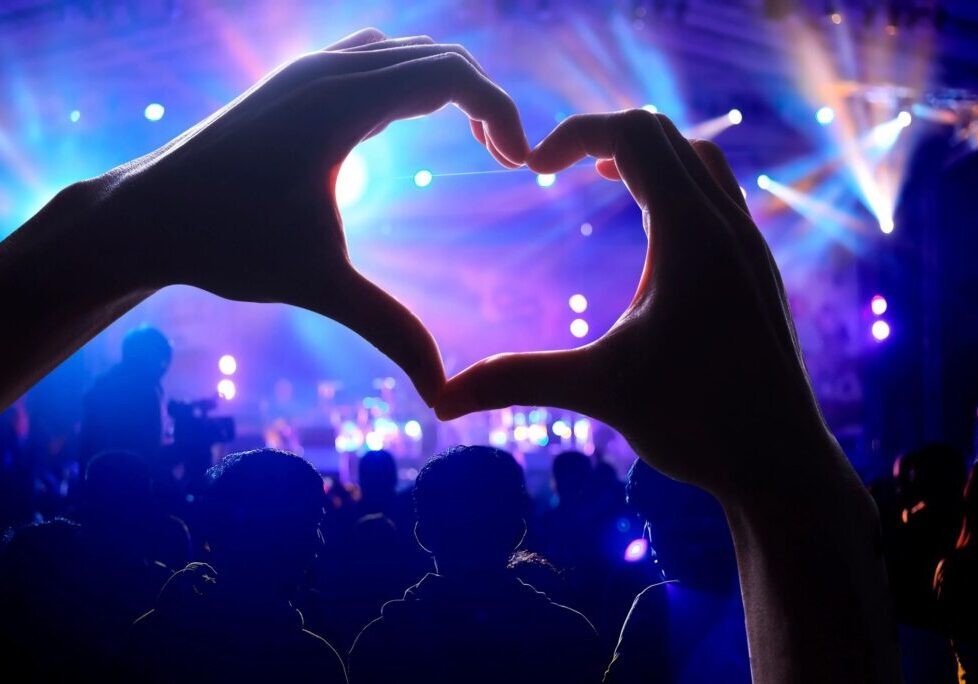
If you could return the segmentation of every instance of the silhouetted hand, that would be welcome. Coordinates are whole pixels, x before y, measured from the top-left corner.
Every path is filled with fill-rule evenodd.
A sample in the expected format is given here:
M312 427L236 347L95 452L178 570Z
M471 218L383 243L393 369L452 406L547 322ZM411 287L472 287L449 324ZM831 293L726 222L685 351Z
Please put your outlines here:
M351 264L333 191L340 165L353 147L398 119L423 115L455 102L471 119L475 136L508 168L524 163L529 149L515 105L460 45L437 45L428 37L390 39L374 29L365 29L327 48L289 62L218 112L155 151L92 180L71 187L0 247L0 282L25 300L16 323L25 337L27 349L9 340L0 363L3 405L121 313L159 288L173 284L191 284L230 299L293 304L325 315L353 329L398 363L409 375L424 399L431 403L445 380L437 345L418 319L400 303L358 273ZM85 290L73 294L70 282L38 282L26 265L34 254L62 280L85 279ZM35 310L50 299L49 321L36 322L46 314Z
M759 441L773 426L816 437L823 428L802 362L779 273L767 245L751 219L739 187L718 146L704 141L687 142L668 118L637 109L618 113L574 116L561 123L530 155L529 166L540 173L558 172L587 155L598 158L598 173L624 182L643 211L643 224L649 240L644 272L631 305L609 331L597 341L574 350L500 355L481 361L450 380L436 406L440 416L448 418L476 410L517 404L558 406L586 413L616 427L650 464L671 475L716 491L753 477L741 459L760 457Z
M559 406L586 413L617 427L644 460L665 473L712 491L724 506L735 546L748 630L753 681L759 684L794 682L900 682L896 633L879 542L879 522L873 503L821 418L805 372L778 270L764 240L751 219L735 179L718 148L708 142L687 142L666 117L635 111L572 117L558 126L530 155L528 165L540 173L554 173L589 155L597 158L598 173L623 180L641 208L649 244L644 271L632 304L611 329L597 341L575 350L503 355L483 360L449 380L435 406L440 417L449 418L476 410L519 404ZM826 572L825 559L833 559L835 572Z

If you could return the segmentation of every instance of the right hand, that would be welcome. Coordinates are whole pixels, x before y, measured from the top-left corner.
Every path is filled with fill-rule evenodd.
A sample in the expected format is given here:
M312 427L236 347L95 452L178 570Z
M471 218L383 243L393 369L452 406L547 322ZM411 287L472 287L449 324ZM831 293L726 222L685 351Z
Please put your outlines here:
M531 154L527 164L538 173L557 173L586 156L596 157L598 173L612 180L622 179L641 208L648 246L644 271L632 304L601 339L573 350L498 355L479 362L449 380L435 407L441 419L450 419L470 412L518 404L556 406L588 414L616 428L648 463L667 474L717 493L730 488L751 491L751 480L772 468L793 467L790 454L765 442L783 435L786 439L829 439L809 384L778 269L768 247L751 218L737 182L718 147L710 142L685 140L668 118L637 109L618 113L573 116L561 123Z

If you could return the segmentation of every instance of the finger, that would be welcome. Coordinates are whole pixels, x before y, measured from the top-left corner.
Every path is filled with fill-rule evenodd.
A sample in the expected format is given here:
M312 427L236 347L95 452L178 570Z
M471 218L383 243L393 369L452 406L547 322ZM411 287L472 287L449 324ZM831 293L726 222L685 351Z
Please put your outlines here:
M522 164L530 151L517 108L508 94L486 77L469 61L457 53L447 53L409 61L362 74L363 97L373 105L375 121L366 121L370 130L381 122L424 115L437 110L449 103L454 103L473 119L484 122L488 141L512 164Z
M587 156L603 159L613 159L618 173L639 205L657 214L677 216L703 199L676 154L656 115L642 110L628 110L606 114L574 115L560 123L533 151L528 159L529 167L540 173L553 173L568 167Z
M430 36L424 35L393 38L385 38L380 40L344 48L344 52L349 52L366 51L415 45L434 44L435 42Z
M729 207L731 202L738 208L743 209L746 205L739 191L739 186L728 166L726 172L732 178L735 191L732 195L729 190L711 171L690 141L685 138L672 121L661 115L660 121L666 134L689 174L699 186L704 195L717 207L722 209ZM701 149L712 157L714 162L726 168L726 162L718 146L708 141L699 141Z
M597 172L603 177L609 180L616 181L622 181L621 175L613 159L600 159L595 161L595 167Z
M491 139L487 138L486 147L492 156L504 167L508 169L514 169L518 168L522 165L511 162L500 152Z
M590 369L595 365L589 358L592 348L585 347L571 350L496 355L485 359L471 366L449 380L435 403L436 413L441 420L449 420L476 411L501 408L514 405L551 406L591 414L597 403L598 389Z
M749 209L740 186L721 149L714 142L703 140L694 140L690 142L693 149L714 180L720 186L730 199L734 201L741 209L749 215Z
M425 326L411 311L392 296L357 272L351 270L348 282L344 283L344 297L339 305L332 303L328 309L320 312L356 332L404 370L425 402L431 407L446 381L441 357L437 344Z
M385 46L396 41L386 41L357 48L337 52L332 50L324 55L328 60L326 71L330 74L346 74L376 70L411 60L440 55L449 52L457 54L467 60L483 75L488 76L481 66L464 46L457 44L410 44Z
M357 31L328 46L325 50L340 50L355 47L386 40L387 36L376 28L368 27Z
M469 120L471 130L473 135L477 141L484 145L487 143L483 123L480 121L473 119Z

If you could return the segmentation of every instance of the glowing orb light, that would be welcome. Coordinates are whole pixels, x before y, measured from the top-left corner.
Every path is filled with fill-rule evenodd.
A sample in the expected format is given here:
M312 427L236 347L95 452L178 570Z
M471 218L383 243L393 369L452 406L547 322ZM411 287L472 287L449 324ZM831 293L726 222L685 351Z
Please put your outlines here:
M415 185L422 188L427 187L430 185L433 179L433 174L429 170L423 169L417 172L414 176L414 181Z
M536 181L539 186L543 188L551 187L555 182L556 178L555 174L538 174Z
M218 367L221 373L227 376L233 375L237 369L237 363L235 357L229 354L222 355L218 362Z
M408 420L404 426L404 433L410 438L416 440L422 436L422 428L420 424L417 420Z
M81 113L78 109L70 111L69 118L72 123L77 123L81 117Z
M588 301L584 295L580 294L574 294L569 299L569 305L572 311L576 313L581 313L585 312L588 306Z
M760 189L764 190L768 190L771 186L771 181L770 177L765 174L762 174L757 177L757 184Z
M828 106L824 106L817 110L815 117L818 123L823 126L829 125L835 119L835 113L834 109Z
M579 318L573 320L570 325L570 331L573 336L577 338L583 338L589 333L589 324L583 319Z
M891 329L888 323L883 320L877 320L872 324L871 331L874 338L878 341L885 341L890 335Z
M236 385L231 379L225 378L218 382L217 387L217 391L220 397L227 400L233 399L236 395Z
M624 555L624 560L632 563L641 561L647 554L649 545L647 540L643 538L639 538L630 542L626 548Z
M874 314L878 316L886 312L888 304L885 298L881 295L875 295L871 300L871 309Z
M743 117L742 112L738 109L731 109L728 113L727 117L730 123L734 125L738 125L743 122Z
M151 103L144 108L144 115L147 120L155 122L161 120L165 114L165 110L164 106L158 103Z

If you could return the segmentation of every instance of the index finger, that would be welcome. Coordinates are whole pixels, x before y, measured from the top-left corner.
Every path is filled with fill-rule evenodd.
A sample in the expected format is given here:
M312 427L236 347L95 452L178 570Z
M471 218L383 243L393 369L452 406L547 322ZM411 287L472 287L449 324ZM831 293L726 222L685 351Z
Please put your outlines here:
M487 139L506 160L516 165L524 163L529 153L529 147L517 108L509 95L465 58L453 51L441 54L411 60L358 75L365 97L372 106L371 122L366 122L369 130L382 123L429 114L453 102L473 120L483 122Z

